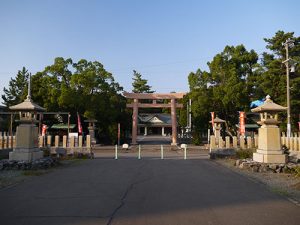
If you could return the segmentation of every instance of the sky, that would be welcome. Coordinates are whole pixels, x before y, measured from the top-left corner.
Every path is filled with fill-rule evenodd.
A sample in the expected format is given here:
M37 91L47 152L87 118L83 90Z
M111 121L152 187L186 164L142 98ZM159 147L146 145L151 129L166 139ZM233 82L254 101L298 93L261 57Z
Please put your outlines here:
M116 80L127 92L132 90L132 82L133 70L139 71L156 92L166 93L171 91L180 92L188 91L187 75L197 69L208 70L207 62L212 60L214 56L222 51L226 45L235 45L244 44L248 50L253 49L260 54L266 50L263 38L272 38L279 29L288 32L295 32L295 36L300 36L300 0L211 0L207 1L197 0L147 0L36 0L0 0L0 94L3 94L3 87L7 87L11 77L15 77L18 71L24 66L33 74L52 64L56 57L72 58L74 62L83 59L101 62L107 71L111 72Z

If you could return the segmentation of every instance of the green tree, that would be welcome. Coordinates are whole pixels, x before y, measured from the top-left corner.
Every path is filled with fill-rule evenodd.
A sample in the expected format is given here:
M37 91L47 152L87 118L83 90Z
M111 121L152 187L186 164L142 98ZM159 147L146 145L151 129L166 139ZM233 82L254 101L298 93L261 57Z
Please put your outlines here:
M276 103L283 105L287 105L286 90L286 66L282 63L286 58L286 53L285 48L282 44L289 38L295 41L295 46L289 49L289 56L296 62L300 63L300 37L295 37L293 32L289 32L277 31L274 37L270 38L264 38L264 40L267 44L266 47L269 51L263 53L261 61L260 69L260 73L256 80L258 89L258 97L262 98L269 94ZM299 75L300 73L300 69L298 65L295 72L290 74L291 113L293 126L294 130L297 126L300 109L300 79Z
M26 97L27 93L28 80L30 72L29 74L28 70L24 67L23 66L22 70L19 70L15 78L10 78L8 89L4 87L3 92L4 90L4 94L2 96L4 106L5 105L8 107L22 102Z
M142 79L142 75L136 71L134 69L133 71L133 84L132 82L133 90L131 90L135 93L151 93L155 92L151 90L151 85L150 87L147 83L149 82L145 79Z

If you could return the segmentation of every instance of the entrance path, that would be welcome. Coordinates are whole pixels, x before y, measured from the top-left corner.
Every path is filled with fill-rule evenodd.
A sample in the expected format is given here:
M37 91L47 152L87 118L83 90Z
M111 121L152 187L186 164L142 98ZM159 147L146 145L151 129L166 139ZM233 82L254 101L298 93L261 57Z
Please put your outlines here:
M147 136L138 136L137 139L138 144L145 145L167 145L171 144L171 137L158 135L149 135Z
M0 222L4 225L71 225L99 225L104 224L141 225L199 225L203 224L224 225L269 225L280 224L295 225L300 223L300 208L279 195L271 192L263 185L234 172L202 156L186 160L175 158L160 160L162 159L150 157L139 160L132 157L115 160L108 158L102 158L91 160L86 160L79 164L56 170L48 174L33 178L13 187L0 190Z

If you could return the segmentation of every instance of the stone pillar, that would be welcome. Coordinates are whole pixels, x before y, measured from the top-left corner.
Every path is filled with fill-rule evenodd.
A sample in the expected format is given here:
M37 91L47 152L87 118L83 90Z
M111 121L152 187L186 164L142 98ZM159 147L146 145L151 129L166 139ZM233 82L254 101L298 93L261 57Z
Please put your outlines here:
M133 109L132 124L132 144L137 144L137 133L138 117L138 99L134 99L133 105Z
M43 147L44 136L39 136L39 147Z
M51 147L52 137L53 136L49 135L47 137L47 146L50 147Z
M174 145L177 145L177 126L176 109L176 101L173 97L171 100L171 112L172 128L172 143L170 144Z
M63 148L67 148L67 136L65 134L63 137Z
M298 137L294 137L294 144L293 145L294 149L292 150L297 151L298 149Z
M73 148L75 147L75 137L73 136L71 136L70 141L70 147Z
M290 137L289 140L289 147L290 151L294 151L294 145L293 147L294 141L294 137Z
M285 137L285 143L287 148L289 149L290 148L290 144L289 139L288 137Z
M144 129L144 136L147 136L147 126L145 126Z
M228 136L225 137L226 144L227 145L225 145L227 149L230 148L230 137Z
M210 137L210 149L215 149L216 148L216 144L215 137L216 136L212 135Z
M83 139L81 134L78 138L78 147L81 148L82 148L83 144Z
M86 138L86 146L87 148L91 148L91 142L90 135L87 135Z
M257 148L258 146L258 136L256 134L254 137L254 144L255 146L253 147Z
M281 138L281 143L282 145L286 145L285 141L285 137L283 135Z
M165 136L164 126L163 128L162 126L162 136Z
M249 135L247 138L247 148L250 149L253 147L252 144L252 139Z
M8 148L12 148L12 136L8 136Z
M13 148L17 147L16 146L16 136L13 136Z
M235 136L233 136L233 148L235 148L236 150L237 146L237 137Z
M298 151L300 151L300 136L298 139L297 137L298 145Z
M3 138L1 134L0 137L0 149L3 149Z
M55 137L55 147L58 148L59 146L59 136L57 134Z
M241 149L245 149L245 143L244 136L240 136L240 147Z
M219 148L224 148L224 142L222 138L223 137L219 137L219 143L218 144Z

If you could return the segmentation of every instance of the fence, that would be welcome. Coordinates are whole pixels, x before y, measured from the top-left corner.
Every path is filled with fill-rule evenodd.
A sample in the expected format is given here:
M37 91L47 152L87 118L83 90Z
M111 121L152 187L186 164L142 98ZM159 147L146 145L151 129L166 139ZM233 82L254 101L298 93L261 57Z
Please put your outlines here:
M248 149L257 148L258 146L258 136L254 136L254 138L253 138L249 136L248 137L240 136L239 138L235 136L232 137L226 136L224 141L221 137L217 139L216 138L214 135L210 136L210 149L219 149L217 148L226 149L233 148L238 149L236 148L244 149Z
M76 152L81 153L90 153L91 149L91 140L90 135L87 135L85 139L84 140L83 136L75 137L73 136L68 139L66 135L61 138L61 137L57 135L55 136L48 135L46 136L39 136L38 140L38 144L39 148L46 147L50 148L52 154L55 154L62 151L63 149L67 153L71 154ZM0 149L11 149L16 147L16 137L14 136L8 136L8 132L3 132L0 136Z
M255 138L250 137L246 137L242 136L238 139L236 136L230 137L229 136L225 137L225 141L220 137L218 141L215 137L216 136L210 136L210 149L214 149L223 148L227 149L232 148L248 149L257 148L258 146L258 137L257 135L253 137ZM291 152L300 152L300 133L294 133L292 137L286 137L285 133L283 132L282 131L281 142L282 146L286 146L289 150Z
M8 132L4 132L0 133L0 149L10 149L15 147L16 143L16 137L14 136L9 136Z

